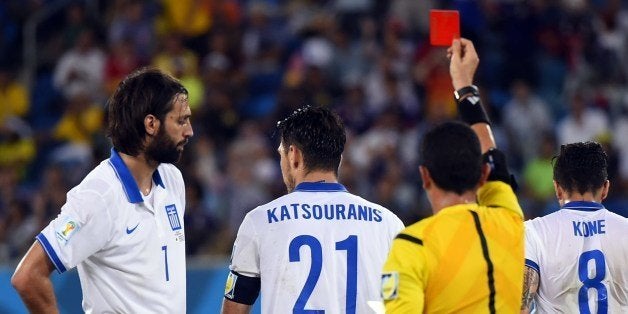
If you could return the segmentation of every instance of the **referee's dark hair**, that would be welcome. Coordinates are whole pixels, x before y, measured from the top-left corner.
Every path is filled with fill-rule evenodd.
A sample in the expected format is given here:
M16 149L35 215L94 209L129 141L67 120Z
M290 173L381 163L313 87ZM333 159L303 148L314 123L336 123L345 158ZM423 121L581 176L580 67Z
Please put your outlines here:
M159 120L163 122L166 115L173 107L175 95L189 93L177 79L157 69L151 68L143 68L127 76L119 85L108 101L106 114L107 126L107 135L112 141L113 147L118 151L132 156L136 156L143 151L146 132L144 124L144 118L151 113Z
M598 143L594 142L579 142L575 143L561 145L560 152L553 160L553 167L554 173L553 178L556 183L568 193L577 192L581 194L588 192L594 192L603 187L608 177L607 169L608 165L608 157L602 146Z
M340 163L346 140L346 135L343 122L339 116L334 112L327 108L306 106L295 111L285 119L277 123L277 129L279 138L282 142L286 151L290 145L294 145L302 151L304 159L305 166L308 171L321 170L334 171L337 176Z
M431 177L438 187L444 190L462 194L467 191L474 189L480 181L483 163L480 143L477 136L470 127L465 124L458 122L446 122L435 127L426 133L423 139L421 146L420 159L421 165L427 168Z

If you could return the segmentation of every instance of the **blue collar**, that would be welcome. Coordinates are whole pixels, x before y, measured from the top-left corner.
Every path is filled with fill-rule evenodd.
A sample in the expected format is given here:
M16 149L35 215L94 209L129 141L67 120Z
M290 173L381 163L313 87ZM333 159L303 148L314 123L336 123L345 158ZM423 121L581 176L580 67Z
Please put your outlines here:
M307 192L347 192L347 190L342 184L336 183L314 182L303 182L298 184L294 190L294 191Z
M596 202L582 201L573 201L564 205L562 208L565 209L584 211L594 211L602 209L605 207L601 204Z
M127 198L130 203L136 203L143 202L143 198L135 181L128 168L116 150L113 147L111 150L111 155L109 161L115 172L122 184ZM165 186L157 169L153 174L152 178L155 183L165 189Z

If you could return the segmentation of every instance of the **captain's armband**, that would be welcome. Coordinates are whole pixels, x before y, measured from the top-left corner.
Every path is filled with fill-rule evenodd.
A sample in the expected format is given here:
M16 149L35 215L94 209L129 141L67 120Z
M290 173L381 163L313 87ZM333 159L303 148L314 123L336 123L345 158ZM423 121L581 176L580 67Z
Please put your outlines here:
M224 297L234 302L248 305L252 305L256 300L260 293L261 281L259 277L250 277L242 275L234 271L230 271L226 283Z

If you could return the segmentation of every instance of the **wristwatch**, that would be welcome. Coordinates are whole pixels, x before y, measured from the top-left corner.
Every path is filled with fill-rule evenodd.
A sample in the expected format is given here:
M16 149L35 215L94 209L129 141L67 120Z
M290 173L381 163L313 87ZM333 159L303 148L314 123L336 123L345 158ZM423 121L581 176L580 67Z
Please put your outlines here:
M469 85L469 86L464 87L454 91L454 96L456 101L459 101L464 95L471 94L474 96L479 97L479 90L477 86L473 85Z

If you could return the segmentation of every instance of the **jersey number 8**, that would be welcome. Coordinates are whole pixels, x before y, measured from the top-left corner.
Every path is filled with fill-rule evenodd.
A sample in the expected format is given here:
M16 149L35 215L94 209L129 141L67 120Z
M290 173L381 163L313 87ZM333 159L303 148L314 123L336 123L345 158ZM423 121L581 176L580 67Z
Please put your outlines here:
M597 294L598 314L606 314L608 310L607 290L602 281L605 277L606 268L604 254L599 250L590 250L582 253L579 258L578 273L579 271L579 278L583 285L580 289L578 294L579 312L582 314L591 314L588 299L588 289L596 289ZM593 278L589 278L588 269L588 264L590 260L593 260L595 269L595 274Z

